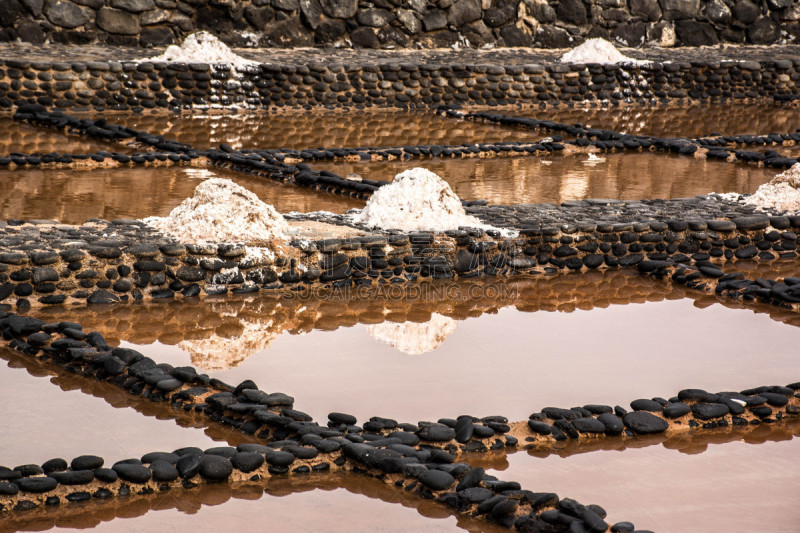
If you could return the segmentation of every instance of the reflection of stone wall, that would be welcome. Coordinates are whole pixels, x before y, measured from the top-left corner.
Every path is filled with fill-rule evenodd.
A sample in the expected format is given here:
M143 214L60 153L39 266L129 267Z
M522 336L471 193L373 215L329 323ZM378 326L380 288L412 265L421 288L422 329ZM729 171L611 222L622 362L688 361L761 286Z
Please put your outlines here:
M79 306L71 309L71 317L89 329L99 331L112 343L123 341L144 345L155 343L177 345L190 352L193 364L203 368L232 368L264 348L282 333L299 334L317 329L329 331L358 324L391 326L398 323L424 324L436 316L460 320L509 307L525 312L567 312L620 305L676 299L687 297L687 290L679 286L656 282L625 271L609 270L580 274L567 274L508 282L502 285L487 283L466 284L462 282L430 284L402 290L338 293L327 297L303 298L287 295L282 297L262 295L256 297L207 300L202 303L162 304L154 302L144 306L119 306L107 309ZM772 264L768 271L746 272L749 277L782 277L795 271L794 262ZM35 316L55 322L62 314L57 308L43 308ZM774 311L773 318L800 325L797 313ZM701 296L697 305L709 305L716 302L737 305L711 296Z
M60 0L39 1L5 0L0 18L0 41L20 40L39 44L48 39L54 42L81 44L96 42L147 47L168 45L199 29L211 30L233 46L270 47L342 45L367 48L424 46L429 48L459 45L478 47L489 44L508 47L533 46L549 48L569 47L589 37L606 37L633 47L651 43L663 46L693 46L732 43L772 44L781 38L781 32L793 36L800 34L798 9L791 0L688 0L617 0L601 2L586 0L421 0L395 4L344 0L249 0L231 2L190 0L178 3L164 0L100 0L96 2Z

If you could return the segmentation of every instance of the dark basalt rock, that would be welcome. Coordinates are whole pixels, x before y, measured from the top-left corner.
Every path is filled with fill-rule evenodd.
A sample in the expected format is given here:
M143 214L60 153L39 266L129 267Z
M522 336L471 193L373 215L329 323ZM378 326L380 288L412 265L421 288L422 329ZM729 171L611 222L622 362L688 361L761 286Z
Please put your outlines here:
M178 469L172 462L162 459L155 459L150 465L150 469L152 472L152 476L155 481L163 481L167 482L176 480L180 476Z
M232 474L233 470L231 462L226 458L221 456L206 454L201 459L200 473L202 477L210 481L224 481Z
M628 413L623 417L623 421L626 426L636 433L645 434L661 433L667 429L669 425L666 421L645 411L637 411Z
M448 473L440 470L425 470L418 475L417 477L420 482L427 487L433 490L443 490L451 486L455 482L455 478Z
M709 420L727 415L730 411L726 405L718 403L699 403L692 406L691 410L695 418L702 420Z
M145 483L151 479L152 473L148 468L140 464L136 464L116 463L112 468L119 476L121 480L139 484Z
M663 415L667 418L678 418L689 414L691 410L690 406L682 402L676 402L668 405L663 409Z
M93 470L103 466L104 462L103 458L93 455L83 455L73 459L70 466L72 470Z
M58 485L58 481L52 477L45 476L43 477L38 477L22 478L15 482L20 491L30 493L45 493L55 489Z

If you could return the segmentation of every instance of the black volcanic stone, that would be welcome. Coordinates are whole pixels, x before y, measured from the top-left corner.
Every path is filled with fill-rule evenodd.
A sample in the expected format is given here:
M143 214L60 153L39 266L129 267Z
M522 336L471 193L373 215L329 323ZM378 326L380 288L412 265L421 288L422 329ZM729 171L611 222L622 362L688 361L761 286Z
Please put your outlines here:
M653 400L645 399L638 399L631 402L631 408L635 411L639 411L660 412L663 410L663 406L658 402Z
M45 462L41 465L44 473L48 474L52 472L62 471L67 470L68 466L67 462L61 458L55 458Z
M467 443L472 437L474 424L471 417L467 416L462 416L457 419L455 426L455 439L460 443Z
M782 407L788 404L788 398L781 394L770 392L762 392L758 394L766 400L767 404L776 407Z
M292 464L295 460L295 456L289 452L281 451L270 451L266 453L265 457L268 464L275 467L286 467Z
M668 422L660 418L645 411L628 412L623 418L624 425L636 433L643 434L647 434L660 433L666 430L669 426Z
M83 455L73 459L70 466L72 470L93 470L102 467L105 461L101 457L92 455Z
M355 425L357 421L356 417L352 415L343 413L333 412L328 415L329 420L331 420L334 424Z
M202 463L202 459L200 454L188 454L181 457L176 464L176 466L181 477L185 479L189 479L199 474Z
M264 456L258 453L252 452L238 452L230 461L233 467L242 472L247 473L254 471L263 465L265 461Z
M594 418L578 418L571 421L573 427L580 432L585 433L606 433L606 425L601 421Z
M488 499L495 494L489 489L481 487L471 487L458 491L458 497L467 503L472 504L480 503Z
M163 460L171 464L176 464L180 456L175 453L169 452L151 452L146 454L141 457L141 462L145 464L151 463L157 460Z
M606 429L606 434L611 435L618 435L622 433L624 429L624 425L621 418L611 413L604 413L598 416L598 420L604 424Z
M210 481L224 481L231 475L233 468L230 461L225 457L217 455L206 454L201 458L202 464L201 462L200 472L201 476Z
M534 432L541 435L548 435L552 433L552 426L542 422L531 419L529 419L528 424L529 428Z
M176 480L179 476L179 471L173 463L163 459L155 459L150 465L150 469L152 472L152 476L155 481L165 481L167 482Z
M664 407L663 414L666 418L678 418L689 414L691 410L690 406L682 402L676 402L668 405Z
M432 425L421 429L417 432L417 436L422 440L437 442L445 442L455 438L455 430L446 426Z
M691 407L694 417L700 420L709 420L727 415L729 413L729 409L726 405L718 403L697 403Z
M19 492L19 488L16 484L8 482L0 482L0 495L6 495L11 496L15 495Z
M99 468L93 471L95 477L98 481L107 482L111 483L117 481L119 478L118 474L112 469L108 468Z
M79 470L75 471L53 472L51 476L57 480L61 485L79 485L91 483L95 478L93 471L89 470Z
M18 486L20 491L30 493L44 493L55 489L58 485L57 480L48 476L43 477L37 477L23 478L16 481L16 485Z
M440 470L425 470L418 475L418 480L427 487L433 490L444 490L453 484L455 480L451 474Z
M461 491L472 487L476 487L479 485L483 478L485 471L482 467L477 467L471 469L467 471L459 482L456 488L457 491Z
M150 480L152 474L151 473L150 469L140 464L136 464L116 463L112 468L119 476L122 480L134 483L145 483Z

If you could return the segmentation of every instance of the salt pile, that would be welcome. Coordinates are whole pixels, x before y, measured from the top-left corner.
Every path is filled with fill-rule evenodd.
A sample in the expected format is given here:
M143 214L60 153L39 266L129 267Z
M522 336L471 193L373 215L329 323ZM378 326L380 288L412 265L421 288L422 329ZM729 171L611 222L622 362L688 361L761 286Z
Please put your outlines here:
M800 176L800 163L797 163L783 173L777 175L767 183L760 186L754 194L744 199L744 203L753 205L762 210L773 212L796 212L800 211Z
M453 192L448 183L436 174L424 168L418 167L399 173L391 183L374 192L361 212L354 215L353 219L370 227L408 231L440 231L453 230L462 227L491 228L474 217L467 215L458 196Z
M455 331L457 324L456 320L433 312L429 321L422 323L407 322L399 323L385 323L367 326L367 330L372 337L410 355L419 355L433 351L451 334Z
M270 205L263 202L253 193L228 179L214 178L202 182L195 188L194 196L185 200L166 217L151 217L143 220L146 224L183 242L194 243L240 243L255 246L265 246L274 247L277 243L289 241L289 227L284 217Z
M649 62L634 59L624 55L617 50L613 44L606 40L601 38L593 38L587 40L577 47L567 52L561 57L560 61L566 63L575 63L584 64L588 63L611 64L627 63L630 64L648 64Z
M237 69L245 70L258 64L258 62L246 59L236 54L226 45L209 32L201 31L187 36L181 46L169 45L162 55L140 61L222 64L230 65Z

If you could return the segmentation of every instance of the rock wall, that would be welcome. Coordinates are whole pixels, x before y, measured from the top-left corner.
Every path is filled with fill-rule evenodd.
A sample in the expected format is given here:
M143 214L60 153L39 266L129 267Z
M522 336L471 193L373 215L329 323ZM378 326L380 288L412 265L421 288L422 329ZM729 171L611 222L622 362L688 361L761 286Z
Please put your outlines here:
M67 109L78 107L115 110L206 107L341 106L364 105L411 107L424 107L445 104L489 104L630 101L733 98L738 100L776 97L793 99L800 94L800 59L782 59L755 61L702 60L677 63L655 63L646 66L537 64L515 65L405 63L372 65L313 64L306 66L264 64L239 78L229 69L204 64L142 63L106 61L47 62L8 59L0 62L0 108L9 108L26 102Z
M601 37L634 47L650 44L662 46L695 46L728 43L768 44L794 40L800 33L800 5L789 0L394 0L51 0L2 0L0 12L0 42L19 40L41 45L45 41L74 44L105 43L128 46L161 47L181 40L195 30L211 30L230 45L245 47L337 46L369 48L405 47L495 46L556 48L571 47L590 37Z

